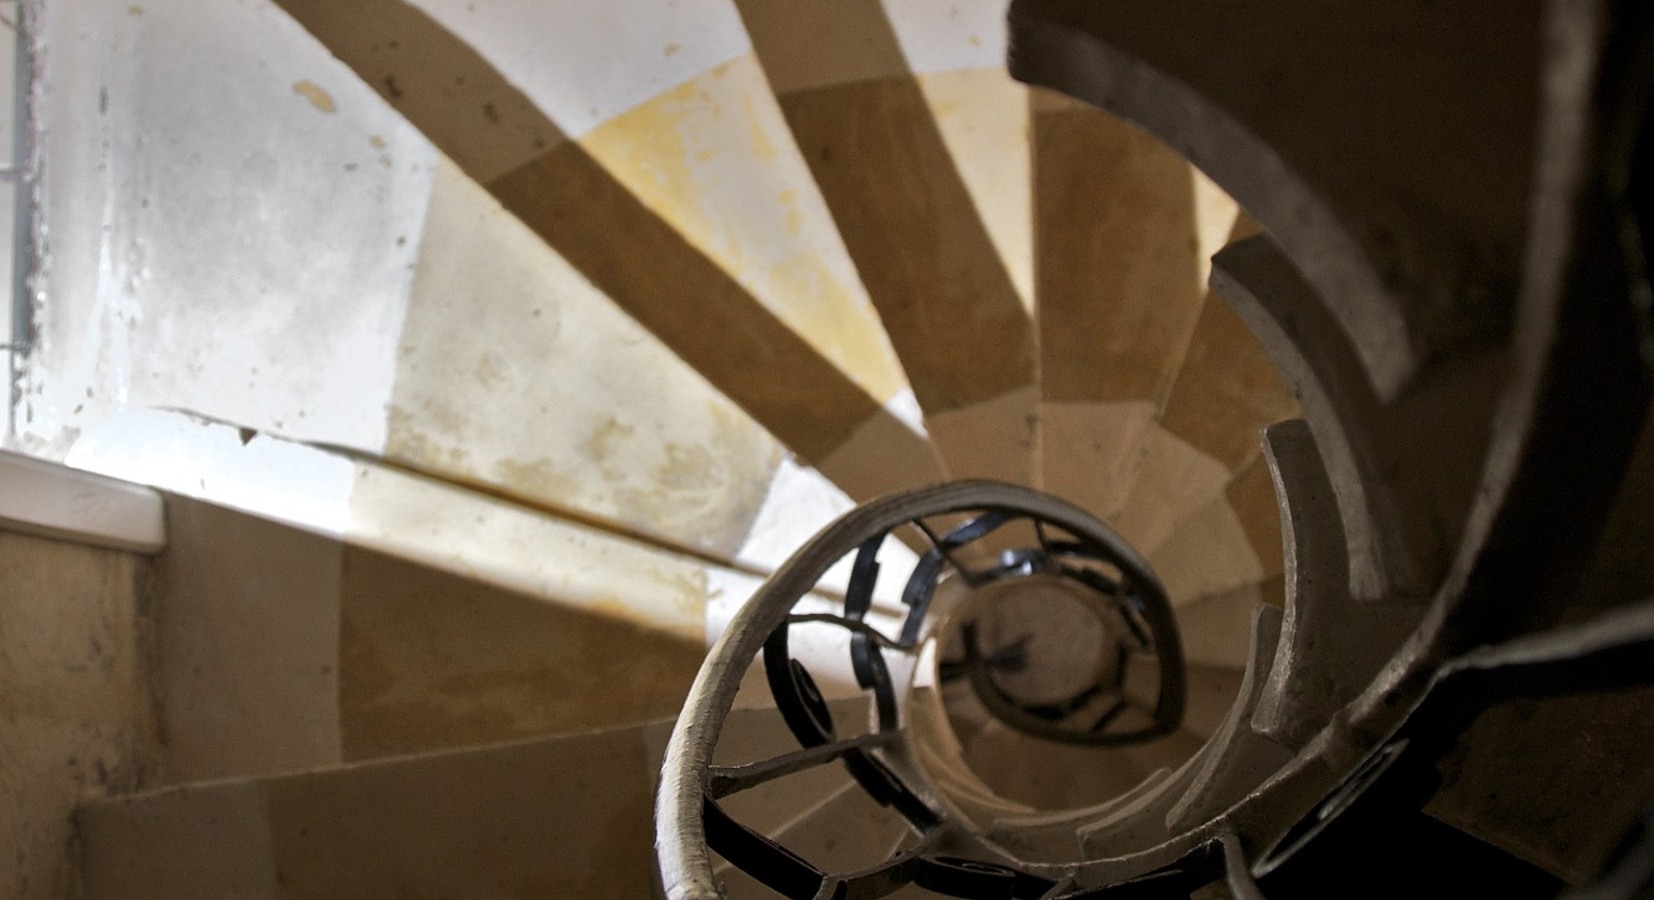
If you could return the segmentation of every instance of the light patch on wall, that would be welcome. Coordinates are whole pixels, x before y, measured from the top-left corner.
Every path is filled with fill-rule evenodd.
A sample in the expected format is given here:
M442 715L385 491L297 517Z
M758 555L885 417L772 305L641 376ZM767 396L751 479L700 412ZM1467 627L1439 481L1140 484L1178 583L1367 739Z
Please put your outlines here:
M308 100L312 106L325 113L333 113L337 111L337 106L333 98L327 91L308 79L293 82L293 91Z
M42 227L52 233L53 257L45 262L40 342L26 389L30 442L62 452L76 430L96 429L100 416L123 407L179 408L258 429L377 452L384 438L383 408L389 396L395 347L417 247L405 239L421 231L434 152L428 142L303 30L274 7L159 0L137 18L106 8L48 21L49 35L101 35L94 57L53 54L43 73L43 153L54 159L42 186Z
M885 10L911 71L917 74L972 68L991 68L1002 71L1007 51L1006 4L1003 0L882 0Z
M1139 465L1143 433L1155 427L1156 407L1148 400L1086 403L1040 403L1038 410L1039 422L1040 486L1108 522L1120 510Z
M1193 193L1197 246L1197 287L1204 292L1207 288L1211 272L1211 258L1228 243L1240 212L1238 204L1196 167L1190 164L1191 188Z
M1220 496L1184 518L1160 547L1147 555L1150 563L1161 577L1173 608L1192 604L1206 598L1257 585L1270 575L1259 559L1238 517L1224 498Z
M905 379L809 171L793 146L789 130L753 56L745 55L687 81L589 133L580 143L620 182L827 359L882 404L906 387Z
M67 454L67 465L148 485L180 495L198 498L332 537L344 536L354 468L348 459L286 441L255 435L249 437L236 427L206 423L182 413L156 410L134 410L115 415L83 434Z
M1222 494L1231 473L1224 463L1156 424L1144 430L1139 451L1141 463L1132 475L1133 481L1124 503L1113 523L1117 530L1143 552L1153 553L1180 522Z

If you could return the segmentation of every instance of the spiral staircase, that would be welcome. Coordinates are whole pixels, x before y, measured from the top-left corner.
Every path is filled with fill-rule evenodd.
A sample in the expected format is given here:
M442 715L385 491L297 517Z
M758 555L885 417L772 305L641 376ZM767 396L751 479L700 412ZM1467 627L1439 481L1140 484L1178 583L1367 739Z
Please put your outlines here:
M1649 15L1632 5L1570 0L1508 7L1045 0L651 4L147 2L25 5L31 290L13 340L12 449L162 492L166 542L85 561L39 537L0 546L17 565L67 552L53 572L117 566L115 613L134 622L88 669L120 675L118 710L13 732L19 778L72 784L15 825L17 897L1086 897L1553 896L1570 884L1601 898L1644 896L1651 846L1634 825L1654 794L1643 750L1654 736L1647 530L1654 522L1647 392L1654 348L1645 258Z

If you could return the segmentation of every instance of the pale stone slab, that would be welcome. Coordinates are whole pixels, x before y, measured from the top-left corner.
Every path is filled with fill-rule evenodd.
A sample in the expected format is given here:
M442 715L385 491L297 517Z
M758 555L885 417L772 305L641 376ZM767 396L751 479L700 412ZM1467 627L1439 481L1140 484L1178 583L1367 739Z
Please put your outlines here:
M722 2L652 5L646 14L620 15L608 0L569 0L550 5L529 0L508 0L484 6L463 0L414 0L415 4L454 35L486 58L504 77L517 86L569 136L578 138L609 119L748 51L751 45L732 3Z
M1029 119L1029 88L1009 78L996 58L988 67L950 70L916 66L917 80L960 177L1025 309L1032 315L1034 303L1032 225L1031 162L1028 139ZM947 18L953 29L937 27L925 33L943 35L973 26L968 15ZM942 4L908 0L899 4L907 11L942 12ZM994 3L956 4L955 10L993 8ZM997 30L992 38L979 36L979 44L997 43L1002 31ZM937 25L934 15L928 15L924 25ZM970 33L963 42L969 47Z
M81 442L91 467L146 481L163 489L232 506L431 567L556 603L637 621L697 642L703 640L710 573L731 571L719 565L427 477L340 454L264 436L249 436L232 427L204 423L176 414L153 412L116 419L97 442Z
M913 431L911 427L889 413L882 413L856 427L847 440L815 467L856 502L863 502L898 491L947 480L947 472L934 444Z
M1139 464L1138 452L1143 434L1152 427L1157 408L1148 401L1086 403L1043 403L1039 405L1040 483L1043 490L1064 498L1108 522L1119 511Z
M1189 516L1158 549L1149 555L1149 561L1165 586L1172 605L1178 607L1208 596L1260 582L1269 574L1257 557L1232 507L1220 496Z
M883 0L884 9L910 70L920 74L966 69L1003 69L1006 52L1005 3L1001 0L961 0L944 4L923 0Z
M928 431L953 478L987 478L1020 485L1029 485L1033 483L1034 448L1039 390L1035 385L979 403L931 415L927 421Z
M1231 475L1227 466L1163 428L1155 426L1143 430L1141 461L1122 507L1112 523L1129 542L1152 556L1184 520L1215 500L1221 500Z

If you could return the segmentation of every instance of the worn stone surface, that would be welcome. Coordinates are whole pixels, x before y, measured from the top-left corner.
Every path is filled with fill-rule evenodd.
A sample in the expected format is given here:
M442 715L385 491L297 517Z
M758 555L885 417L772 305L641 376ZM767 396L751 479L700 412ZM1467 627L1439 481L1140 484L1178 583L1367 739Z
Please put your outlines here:
M1240 586L1256 584L1272 573L1256 555L1235 510L1220 496L1185 518L1161 545L1149 554L1149 560L1165 586L1172 605L1178 607ZM1277 561L1271 568L1278 572Z
M334 897L509 897L650 897L653 868L650 849L652 787L659 762L658 741L648 728L631 728L555 740L519 743L250 781L219 782L98 803L81 814L87 842L86 900L115 900Z
M1106 521L1112 521L1126 499L1141 463L1141 452L1145 432L1156 427L1157 405L1149 400L1061 403L1046 402L1039 404L1037 436L1040 487L1083 508Z
M1145 429L1141 434L1137 451L1139 461L1123 503L1111 521L1126 539L1146 553L1153 554L1190 518L1199 514L1204 507L1221 500L1224 487L1229 482L1230 472L1222 462L1188 443L1171 431L1157 425Z
M1077 104L1050 99L1034 107L1032 131L1041 384L1046 400L1057 402L1143 400L1164 401L1202 304L1193 184L1189 164L1154 138L1125 121Z
M971 405L1031 385L1034 380L1032 328L1026 311L960 177L920 86L911 78L846 83L783 95L780 100L793 134L818 183L922 407L928 415Z
M576 271L681 358L703 378L808 462L820 465L867 423L892 418L883 405L902 388L902 378L809 180L750 59L742 60L740 26L732 11L705 6L640 27L617 28L594 8L580 30L559 10L555 33L584 36L553 54L522 46L513 29L495 27L453 4L431 3L423 12L397 3L376 4L386 15L358 15L319 4L296 2L288 6L296 17ZM622 76L604 59L601 78L563 63L590 58L594 29L610 36L621 55L647 53L649 65L628 66ZM417 70L426 64L467 84L459 94ZM928 453L921 437L908 431L903 453ZM489 125L474 128L472 103L479 98ZM490 149L496 127L504 130L507 152ZM701 202L708 192L746 200ZM860 484L843 484L852 497L866 496ZM662 70L681 77L660 82Z
M758 58L777 93L793 137L821 191L923 409L929 416L1000 396L1033 383L1031 324L1003 252L1021 253L1010 231L992 232L985 222L1017 195L995 197L984 167L992 160L1027 158L1016 128L972 128L949 110L960 86L973 76L936 70L981 67L973 59L983 37L932 29L927 39L910 38L904 48L901 16L893 16L876 0L800 4L781 15L759 3L738 3ZM1027 116L1022 89L999 78L990 89L973 93L971 105L1003 107L1000 123ZM924 60L930 72L922 83L913 61Z
M339 703L344 758L352 760L641 722L675 714L703 658L705 645L599 612L574 609L543 599L507 591L354 547L343 552Z
M1218 295L1210 294L1204 303L1161 420L1161 426L1233 471L1259 454L1259 429L1298 416L1298 407L1291 387L1241 318Z
M496 197L587 278L706 378L802 457L816 462L844 442L858 425L883 412L881 404L748 293L744 287L643 204L579 144L566 143L490 184ZM678 302L687 295L697 298L694 304Z
M39 227L53 235L39 265L38 341L27 358L18 421L29 445L57 454L110 414L125 408L176 408L258 429L375 452L381 444L401 321L436 154L430 143L273 4L237 3L210 6L159 0L142 4L88 3L43 9L37 37L53 50L37 81L39 153L50 160L40 183Z
M5 847L5 864L0 866L0 895L17 900L59 900L71 896L74 882L71 815L78 802L139 787L151 769L154 736L142 618L145 561L132 554L0 531L0 685L0 822L0 847Z
M737 281L760 304L875 399L885 404L908 384L800 149L794 144L779 105L754 54L744 54L682 82L603 123L580 138L581 145L650 210Z
M1428 813L1577 884L1594 875L1635 818L1654 797L1654 781L1647 764L1649 745L1654 739L1654 689L1639 688L1501 703L1482 715L1459 740L1443 762L1444 784L1424 809Z
M168 497L170 540L156 567L156 688L163 741L156 771L160 783L175 784L207 779L306 770L340 762L338 654L341 550L338 542L232 510L188 499Z
M733 555L752 524L782 453L774 438L619 309L460 171L444 163L434 175L431 205L400 344L385 450L386 456L451 480L470 483L544 507L605 521L667 542L725 556Z

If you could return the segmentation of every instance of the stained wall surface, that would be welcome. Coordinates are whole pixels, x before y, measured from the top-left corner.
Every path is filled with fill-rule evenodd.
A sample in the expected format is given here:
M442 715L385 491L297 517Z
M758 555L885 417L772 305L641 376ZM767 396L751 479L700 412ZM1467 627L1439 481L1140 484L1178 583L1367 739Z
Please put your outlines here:
M145 560L134 554L0 531L0 844L6 855L0 867L0 895L15 900L61 900L73 894L71 813L79 802L141 787L150 768L153 733L142 625Z

